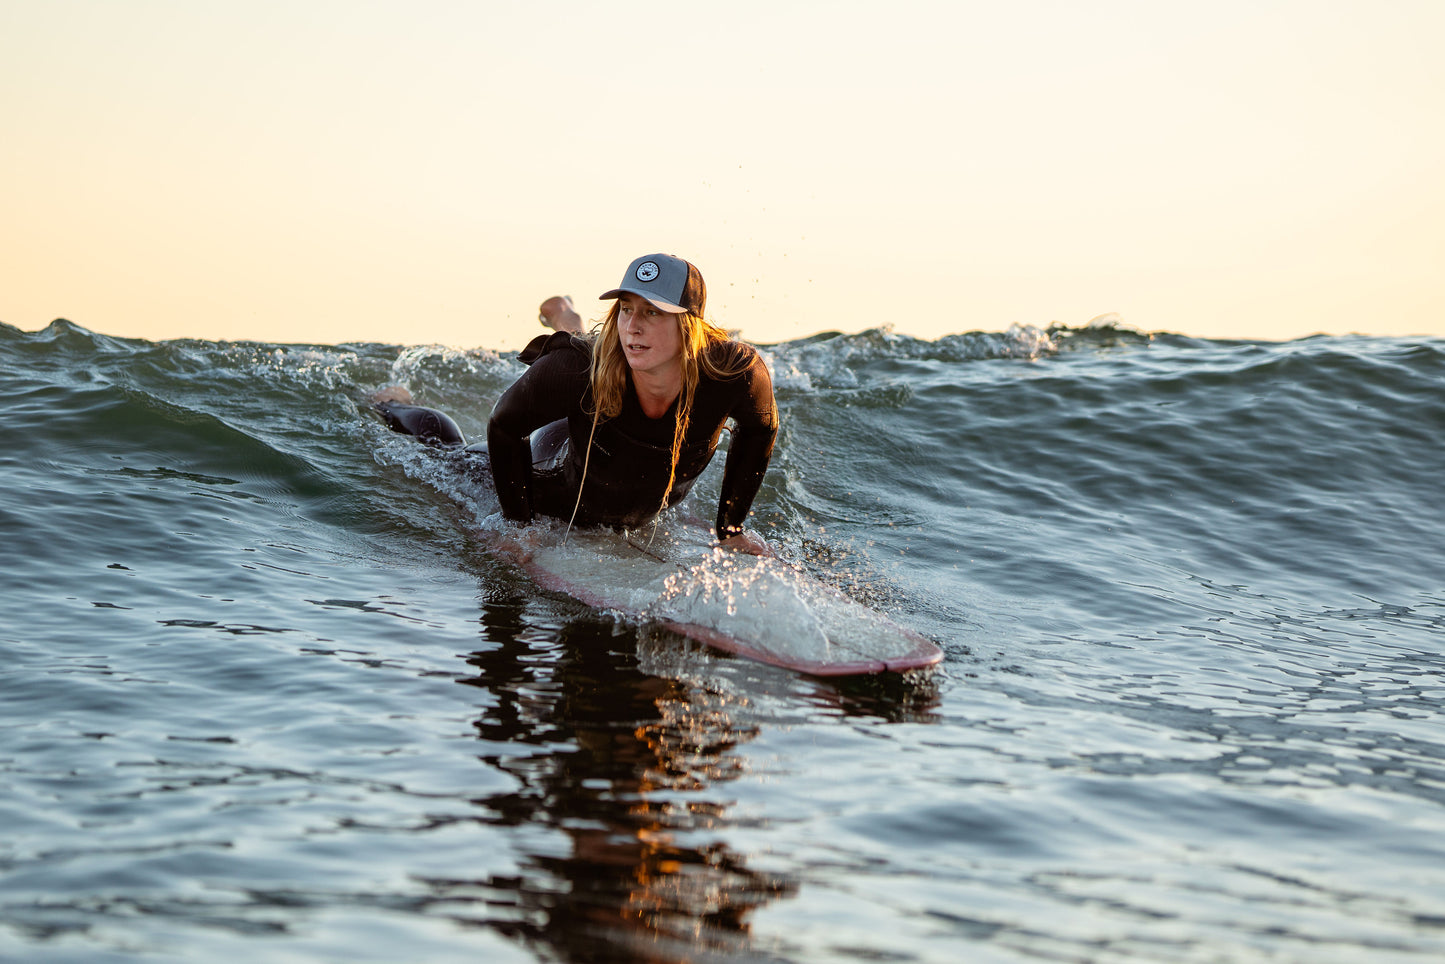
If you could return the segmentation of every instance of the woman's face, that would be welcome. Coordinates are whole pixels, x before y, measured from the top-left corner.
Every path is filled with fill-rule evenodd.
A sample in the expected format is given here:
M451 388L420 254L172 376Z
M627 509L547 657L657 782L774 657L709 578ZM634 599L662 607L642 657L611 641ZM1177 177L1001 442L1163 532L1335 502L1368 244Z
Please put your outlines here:
M630 368L636 373L663 374L670 368L681 369L682 338L677 314L664 312L640 296L624 292L618 298L617 330L621 348Z

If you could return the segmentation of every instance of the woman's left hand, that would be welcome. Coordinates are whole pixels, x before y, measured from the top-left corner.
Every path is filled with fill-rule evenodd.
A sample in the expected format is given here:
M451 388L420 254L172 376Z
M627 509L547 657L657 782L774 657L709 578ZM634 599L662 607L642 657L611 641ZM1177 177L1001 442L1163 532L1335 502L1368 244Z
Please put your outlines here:
M775 557L775 554L769 545L759 536L751 532L741 531L721 541L720 545L725 548L753 555L765 557Z
M516 565L523 566L530 562L535 551L539 545L539 537L537 532L529 528L523 528L514 535L500 531L483 532L483 539L492 551Z

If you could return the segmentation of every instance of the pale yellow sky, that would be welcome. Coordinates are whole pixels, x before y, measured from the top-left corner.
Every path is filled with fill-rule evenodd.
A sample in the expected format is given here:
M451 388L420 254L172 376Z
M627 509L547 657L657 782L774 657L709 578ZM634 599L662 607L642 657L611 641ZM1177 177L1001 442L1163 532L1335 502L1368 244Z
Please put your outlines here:
M761 342L884 324L924 337L1024 323L1081 323L1110 311L1139 328L1231 337L1288 338L1320 331L1445 335L1445 2L1434 0L1143 2L840 2L616 3L552 0L445 2L422 0L0 0L0 320L31 330L61 316L106 334L302 342L375 341L517 348L536 330L535 305L548 293L571 293L588 317L634 255L663 249L693 260L705 272L715 319Z

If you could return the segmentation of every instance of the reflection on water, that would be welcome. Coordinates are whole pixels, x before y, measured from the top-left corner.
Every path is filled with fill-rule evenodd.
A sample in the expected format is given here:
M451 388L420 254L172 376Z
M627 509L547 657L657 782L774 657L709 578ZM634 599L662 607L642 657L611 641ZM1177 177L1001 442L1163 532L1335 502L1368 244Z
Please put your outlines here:
M751 913L760 906L796 892L795 880L754 870L719 835L729 822L726 784L740 775L745 765L733 749L757 736L757 727L737 721L728 697L701 684L645 674L638 666L636 634L597 616L556 624L524 612L524 602L493 602L486 605L482 620L490 647L467 657L477 674L462 681L488 692L494 705L475 723L485 762L515 778L516 789L476 800L488 823L513 829L522 873L514 878L428 881L438 899L455 903L485 902L485 910L455 914L571 960L695 960L700 951L728 955L747 951Z

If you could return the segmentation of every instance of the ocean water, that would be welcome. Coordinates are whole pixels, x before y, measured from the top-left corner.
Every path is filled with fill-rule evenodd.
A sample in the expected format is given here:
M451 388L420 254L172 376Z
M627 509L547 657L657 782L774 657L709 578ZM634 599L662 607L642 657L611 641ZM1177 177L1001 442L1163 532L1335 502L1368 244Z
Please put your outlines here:
M495 504L440 454L387 431L363 404L368 391L398 381L481 437L491 402L521 369L510 354L374 344L315 346L114 339L63 321L29 334L0 324L0 828L0 960L33 962L764 961L1425 962L1445 955L1445 341L1349 336L1264 344L1144 334L1107 321L1082 328L969 333L924 342L878 330L768 346L784 427L753 521L789 562L941 644L947 659L928 675L826 681L724 655L540 589L481 538ZM708 518L721 459L690 498Z

